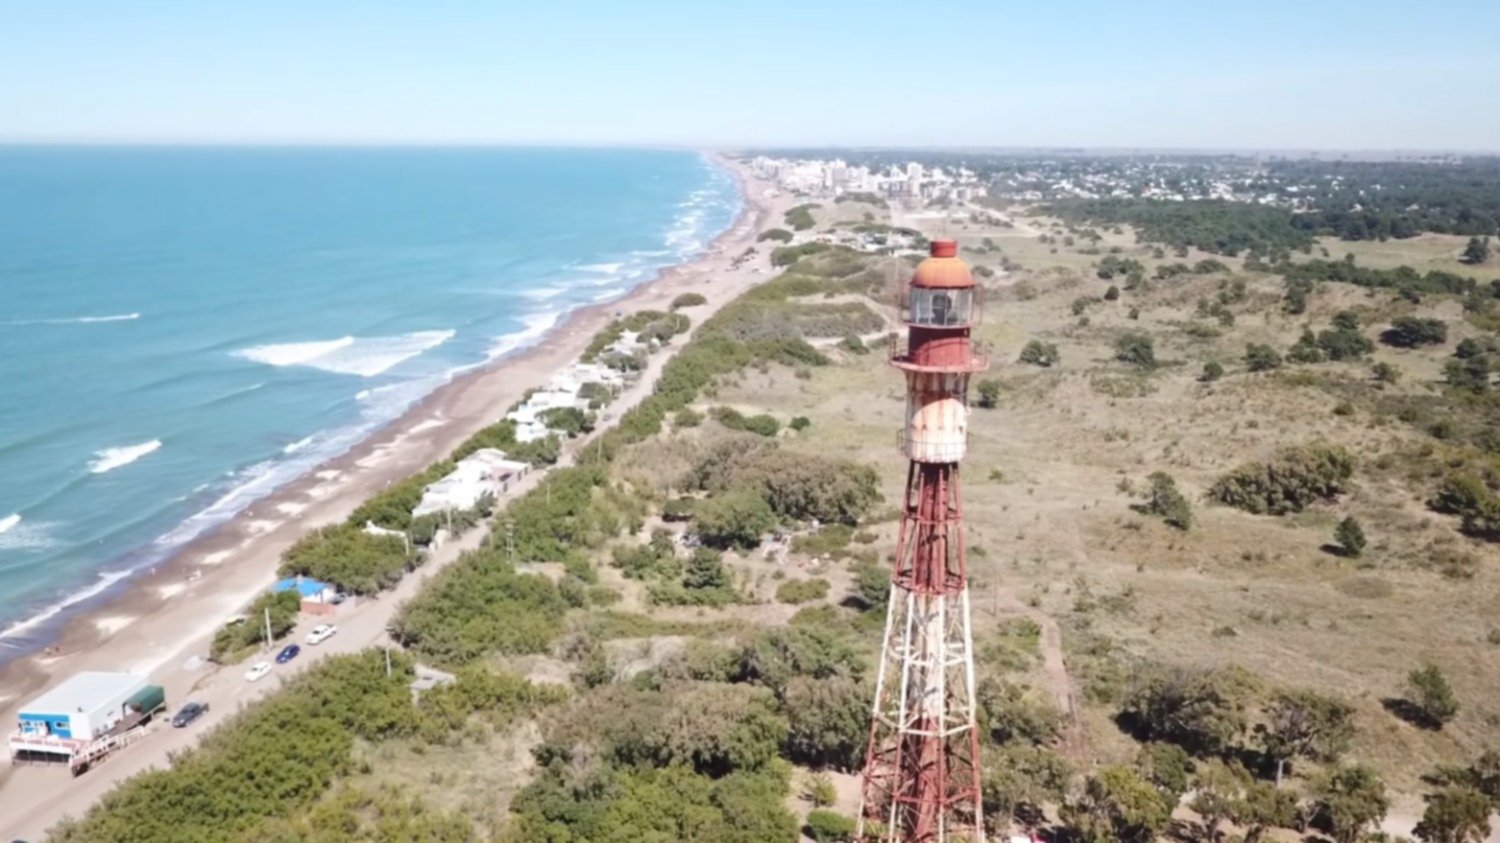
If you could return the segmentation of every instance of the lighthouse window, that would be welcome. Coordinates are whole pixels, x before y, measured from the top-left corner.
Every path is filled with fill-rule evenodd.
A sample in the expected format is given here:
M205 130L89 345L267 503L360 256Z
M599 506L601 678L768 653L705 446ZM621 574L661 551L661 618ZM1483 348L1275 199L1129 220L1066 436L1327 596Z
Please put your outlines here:
M908 319L911 324L930 326L956 326L969 324L972 309L973 291L969 289L938 289L912 288L910 293Z

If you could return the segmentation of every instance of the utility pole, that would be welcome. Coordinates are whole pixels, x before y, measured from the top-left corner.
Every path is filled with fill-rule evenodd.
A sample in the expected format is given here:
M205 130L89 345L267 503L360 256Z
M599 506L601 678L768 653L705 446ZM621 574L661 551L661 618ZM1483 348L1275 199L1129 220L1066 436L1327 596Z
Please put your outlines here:
M390 655L390 650L388 645L384 646L385 667L387 679L392 676L392 667Z
M272 641L272 630L269 611L269 607L266 607L264 611L265 635L265 642L267 650L271 647Z
M514 532L515 524L513 519L506 519L504 523L507 551L512 567L515 563L515 553Z

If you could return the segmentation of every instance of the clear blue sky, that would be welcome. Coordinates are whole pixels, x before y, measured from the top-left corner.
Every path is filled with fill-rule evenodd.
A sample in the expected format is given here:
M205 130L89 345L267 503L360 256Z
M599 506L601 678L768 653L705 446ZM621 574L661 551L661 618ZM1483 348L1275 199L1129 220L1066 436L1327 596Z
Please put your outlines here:
M1097 2L755 0L470 2L133 0L0 0L0 141L687 144L691 145L914 145L1500 149L1500 4L1492 0L1262 0L1255 2L1132 0Z

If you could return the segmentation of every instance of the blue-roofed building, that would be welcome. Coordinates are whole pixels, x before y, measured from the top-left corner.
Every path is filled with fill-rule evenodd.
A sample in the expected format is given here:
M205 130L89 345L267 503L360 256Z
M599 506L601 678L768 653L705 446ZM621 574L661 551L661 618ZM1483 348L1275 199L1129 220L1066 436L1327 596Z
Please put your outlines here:
M297 591L302 603L330 603L337 592L336 586L306 577L298 576L283 579L275 583L271 589L273 593L280 593L293 590Z

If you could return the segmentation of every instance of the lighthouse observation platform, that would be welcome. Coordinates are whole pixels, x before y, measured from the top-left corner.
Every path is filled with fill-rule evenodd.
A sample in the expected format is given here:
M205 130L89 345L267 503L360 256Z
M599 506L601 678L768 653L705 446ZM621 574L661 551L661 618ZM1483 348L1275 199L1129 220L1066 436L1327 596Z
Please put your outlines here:
M908 337L892 336L888 346L888 357L890 365L905 371L924 373L973 373L986 370L991 362L982 349L976 350L977 345L964 336L961 343L946 340L928 341L919 345L920 354L914 356L911 342Z

